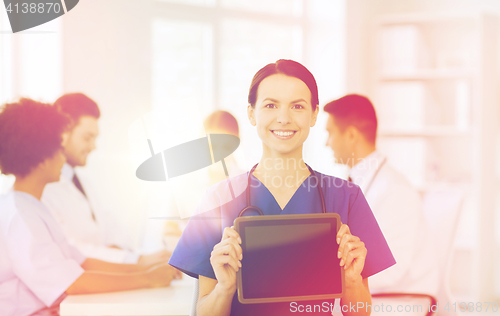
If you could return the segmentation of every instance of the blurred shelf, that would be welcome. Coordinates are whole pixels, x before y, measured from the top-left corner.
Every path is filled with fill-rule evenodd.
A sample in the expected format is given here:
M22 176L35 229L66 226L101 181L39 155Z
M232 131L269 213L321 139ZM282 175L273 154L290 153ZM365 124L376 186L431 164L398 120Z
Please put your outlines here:
M381 130L378 132L378 136L383 137L467 137L472 136L472 129L467 129L463 130L452 127L426 127L419 129L391 129Z
M478 244L477 240L474 238L463 238L457 237L453 245L453 248L457 251L473 252L477 250Z
M498 259L491 250L498 246L492 237L497 229L493 220L498 205L497 196L490 193L493 186L497 190L496 160L492 158L499 139L495 131L499 125L498 107L499 101L497 83L499 59L498 32L499 20L495 15L485 11L453 12L428 12L384 15L377 19L365 39L370 42L366 50L379 52L370 58L367 77L370 85L367 89L372 96L379 94L381 111L387 125L379 130L378 136L389 144L387 148L392 149L394 157L410 157L416 169L407 168L409 178L422 195L432 191L460 189L466 196L455 236L454 257L450 265L450 279L456 283L452 286L471 301L471 293L481 293L480 299L485 299L484 293L491 293L494 273L498 272ZM442 125L426 126L424 122L442 123ZM356 29L349 35L356 36Z
M454 22L468 20L474 20L484 13L480 12L433 12L435 13L427 12L423 13L397 14L386 15L376 21L380 26L394 25L398 25L424 23L433 23Z
M389 74L381 74L378 80L385 81L406 81L427 80L450 79L463 79L472 78L475 74L474 69L421 69L411 73Z
M472 187L472 180L464 180L462 181L453 181L455 182L447 181L428 181L420 185L417 185L416 188L418 191L424 193L431 190L448 189L459 189L464 191L464 192Z
M473 253L476 251L477 251L478 246L472 243L468 243L456 242L454 246L453 247L455 251L457 251Z

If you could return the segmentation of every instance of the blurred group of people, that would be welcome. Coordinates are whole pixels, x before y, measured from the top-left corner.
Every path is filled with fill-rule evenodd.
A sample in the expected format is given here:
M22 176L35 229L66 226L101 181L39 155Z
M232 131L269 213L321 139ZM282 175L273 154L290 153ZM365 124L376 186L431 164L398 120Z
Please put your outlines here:
M0 169L3 174L13 174L16 179L12 190L0 197L0 315L42 315L57 312L58 305L67 294L83 294L162 286L168 286L173 279L181 277L181 273L167 263L171 253L165 250L150 254L141 254L107 242L103 214L94 208L92 201L97 193L78 175L78 168L86 165L88 155L96 148L95 143L99 133L98 122L101 113L97 103L82 93L71 93L61 97L52 105L25 99L4 105L0 110ZM326 104L324 110L329 116L326 128L328 135L327 145L333 150L336 161L349 166L349 180L361 188L396 260L397 264L370 278L370 292L405 292L434 294L437 290L437 271L432 265L433 250L423 213L420 195L376 147L377 119L374 107L367 97L351 94ZM206 133L227 133L239 136L238 122L228 111L216 111L205 120ZM225 180L227 176L218 169L209 168L211 183ZM228 161L239 171L236 161L231 156Z
M90 199L74 168L85 166L88 154L95 149L95 141L99 133L97 124L100 114L97 104L85 95L77 93L61 96L54 105L41 103L28 99L22 99L17 102L3 105L0 115L0 168L3 174L13 174L16 179L11 191L0 197L0 315L54 315L58 313L59 304L67 294L81 294L107 292L151 287L168 286L173 279L181 277L181 273L167 263L170 253L165 250L150 255L141 255L106 243L99 213L94 210Z

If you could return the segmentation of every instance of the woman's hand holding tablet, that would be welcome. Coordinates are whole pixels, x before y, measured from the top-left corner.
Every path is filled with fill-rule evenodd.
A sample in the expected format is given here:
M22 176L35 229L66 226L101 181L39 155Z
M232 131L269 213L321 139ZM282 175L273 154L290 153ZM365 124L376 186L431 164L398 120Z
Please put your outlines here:
M337 242L339 245L338 258L342 259L339 266L343 266L345 271L346 284L361 282L362 278L361 273L364 267L367 250L364 243L357 237L351 234L348 225L342 224L337 234Z
M233 294L236 290L236 273L241 266L242 253L242 249L240 245L242 241L238 233L234 230L234 226L224 228L222 239L220 243L216 244L213 249L210 260L212 266L218 282L218 286L222 289Z

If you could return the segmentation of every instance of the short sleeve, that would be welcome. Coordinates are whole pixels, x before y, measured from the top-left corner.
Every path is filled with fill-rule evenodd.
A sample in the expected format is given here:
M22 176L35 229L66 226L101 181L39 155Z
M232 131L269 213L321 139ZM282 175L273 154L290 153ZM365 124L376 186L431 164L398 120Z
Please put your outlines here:
M72 245L68 245L71 253L72 258L80 265L86 260L86 256L81 253L76 247Z
M45 224L38 217L34 216L30 218L21 218L18 214L12 220L6 233L6 239L8 242L8 251L14 272L19 279L47 306L51 306L84 271L80 266L78 261L84 259L82 255L74 254L75 258L68 258L64 256L58 244L55 242Z
M214 279L216 279L213 269L210 263L210 257L214 246L221 241L221 211L219 207L210 211L204 212L196 212L197 215L190 218L188 223L169 261L169 264L189 275L196 278L200 275ZM203 198L198 209L204 203L212 203L210 196L206 194Z
M367 254L364 268L361 274L364 279L388 268L396 263L394 258L379 226L360 188L357 186L357 193L350 206L347 225L349 226L351 234L360 238L367 249Z

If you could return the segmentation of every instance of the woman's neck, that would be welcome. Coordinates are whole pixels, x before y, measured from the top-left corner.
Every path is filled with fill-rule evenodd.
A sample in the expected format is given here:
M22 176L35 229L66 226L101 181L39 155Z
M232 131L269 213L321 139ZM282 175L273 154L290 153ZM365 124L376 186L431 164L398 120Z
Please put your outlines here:
M302 148L300 148L294 152L283 154L271 151L264 147L263 155L254 173L258 179L266 185L270 184L276 187L276 183L286 183L283 181L297 183L297 180L304 180L310 173L310 172L302 157ZM276 177L281 178L281 181L270 182L265 179L273 179Z
M12 188L16 191L24 192L29 194L40 200L45 186L46 182L35 176L30 174L22 178L20 177L16 177L16 180Z

